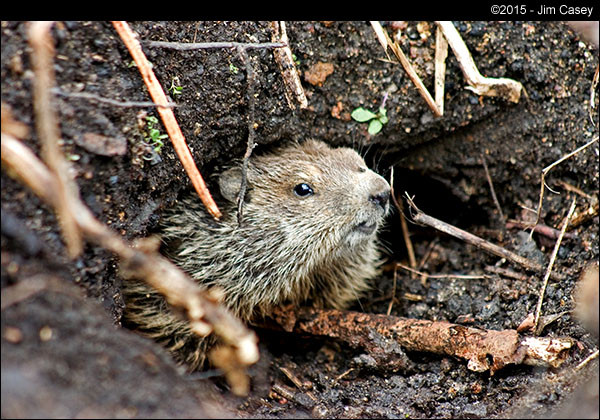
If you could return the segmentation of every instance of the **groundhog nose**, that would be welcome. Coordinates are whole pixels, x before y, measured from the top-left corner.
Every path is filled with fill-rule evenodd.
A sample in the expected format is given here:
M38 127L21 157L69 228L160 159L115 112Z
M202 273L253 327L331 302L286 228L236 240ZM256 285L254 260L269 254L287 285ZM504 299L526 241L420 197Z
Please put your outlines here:
M369 201L373 202L374 204L379 205L382 209L386 210L387 206L390 196L390 190L387 190L382 192L372 195L369 197Z

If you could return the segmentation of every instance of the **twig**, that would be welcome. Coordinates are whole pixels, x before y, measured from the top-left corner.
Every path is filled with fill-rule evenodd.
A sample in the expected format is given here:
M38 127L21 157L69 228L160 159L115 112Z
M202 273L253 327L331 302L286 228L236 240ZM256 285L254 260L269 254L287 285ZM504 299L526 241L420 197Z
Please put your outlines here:
M538 224L533 227L533 231L537 233L545 236L551 239L556 239L560 236L560 231L549 226L542 224ZM506 222L505 226L507 229L518 228L522 229L526 229L530 228L530 225L523 222L516 220L510 219ZM565 237L570 238L574 238L577 236L571 233L567 233Z
M413 201L407 194L407 200L409 204L414 211L411 215L414 221L434 228L478 247L494 255L507 259L532 271L543 272L543 266L527 258L523 257L497 245L491 243L470 233L427 215L417 208ZM552 279L562 280L563 276L553 272Z
M597 64L597 65L590 90L590 99L589 112L588 112L591 123L595 126L595 122L593 118L593 113L595 106L595 92L598 85L599 77L599 72L600 64Z
M254 95L255 81L254 71L246 51L243 47L238 47L238 53L242 62L245 66L246 70L247 83L248 111L247 121L248 131L247 148L242 161L242 175L240 189L237 200L238 210L238 225L241 226L243 219L243 207L247 185L247 170L250 156L256 144L255 139L256 135L255 130L255 123L253 119L255 115L255 99Z
M599 139L599 136L597 136L584 145L569 153L565 155L556 161L546 167L542 170L540 184L540 192L538 205L536 213L536 219L533 225L534 227L538 224L540 217L543 202L544 192L544 187L548 187L545 182L545 177L551 169L552 169L557 165L588 147ZM530 235L531 237L533 234L533 228Z
M284 44L284 48L278 48L273 51L274 56L283 78L285 95L290 109L294 110L297 102L302 110L308 107L308 101L305 95L292 55L287 36L285 22L271 21L270 25L272 33L272 41Z
M152 48L160 48L171 49L179 51L186 51L202 49L222 48L239 49L241 48L245 50L250 49L260 49L264 48L268 49L283 48L287 46L287 44L283 42L250 43L236 42L215 42L189 43L141 40L141 43L145 46Z
M491 375L508 364L519 364L560 366L568 355L568 351L575 342L570 338L551 338L529 337L521 339L516 330L505 330L501 331L473 328L447 322L410 319L384 315L335 310L324 310L309 308L286 308L275 311L272 319L285 331L303 334L309 334L340 339L355 348L359 347L364 349L377 360L385 362L380 368L391 369L397 368L397 355L393 344L402 346L405 350L424 352L460 357L468 360L467 368L480 372L489 370Z
M51 92L58 95L58 96L87 99L108 104L112 106L129 108L136 107L164 107L173 108L178 106L176 103L170 103L165 105L147 101L120 101L108 98L106 98L87 92L67 92L63 91L58 88L53 88Z
M504 78L490 78L482 76L477 68L469 51L465 43L451 21L437 21L438 26L441 28L458 62L469 85L467 88L479 95L490 96L498 96L515 103L519 101L521 92L523 88L522 84L512 79Z
M33 104L36 117L35 122L39 138L42 144L42 154L48 166L58 181L56 209L58 218L64 237L68 253L71 258L77 257L83 249L81 234L72 215L70 199L72 191L76 191L73 182L69 176L68 165L58 145L60 134L55 108L52 104L50 90L55 83L53 57L55 52L50 32L53 22L32 22L29 27L29 42L32 48L31 58L35 76L33 83Z
M482 162L486 176L490 189L493 200L497 208L502 223L503 225L505 221L505 217L504 215L501 207L496 195L494 187L488 168L484 154L482 152L481 156Z
M160 105L157 110L164 124L166 130L173 144L174 148L196 191L209 212L214 218L219 219L222 215L218 207L210 194L202 177L197 168L174 114L172 109L165 106L169 104L166 96L147 59L136 36L129 26L126 21L112 21L113 25L131 54L154 102Z
M390 316L391 312L393 305L394 301L396 298L397 277L397 266L394 267L393 276L393 281L391 297L388 306L386 314Z
M588 356L574 368L576 372L577 371L580 370L592 360L598 358L599 354L599 350L597 349Z
M446 72L446 60L448 53L448 45L447 41L439 27L437 27L436 32L435 61L435 100L437 107L443 115L444 107L445 74Z
M467 280L476 279L485 279L490 277L486 275L449 275L451 274L445 275L433 275L422 272L411 268L404 265L400 263L396 263L396 267L399 267L412 273L414 273L427 278L442 279L463 279Z
M397 200L394 189L394 166L392 166L390 176L390 183L391 197L394 204L398 210L400 214L400 220L402 233L405 244L406 245L409 262L412 268L416 268L416 259L412 242L410 238L410 234L408 230L408 227L404 213L402 202Z
M378 21L370 21L371 24L379 40L387 55L387 48L389 47L400 62L409 77L435 116L440 117L443 115L443 108L439 108L435 101L414 69L412 65L398 44L391 40L388 34Z
M568 224L575 210L576 204L576 199L574 197L568 213L566 217L562 228L559 236L555 244L552 255L543 280L541 289L536 309L535 314L533 325L533 330L539 335L537 328L541 311L544 296L547 284L550 277L553 266L559 249L563 238L565 234Z
M487 266L486 265L485 270L505 277L511 278L522 281L527 281L530 277L525 275L521 273L518 273L508 269L500 267L491 266Z
M206 292L177 267L157 252L155 247L144 246L134 247L99 221L80 199L73 197L71 204L74 219L84 236L92 242L118 255L126 272L144 280L152 287L165 296L168 303L185 311L189 320L192 330L201 335L206 335L213 329L223 340L236 357L237 364L234 368L240 368L232 372L227 370L228 366L217 366L224 370L229 377L240 374L241 367L254 363L258 358L258 351L255 334L249 330L227 310L222 307ZM55 208L58 204L58 179L28 148L12 136L2 133L1 142L1 152L2 164L7 167L8 173L18 178L45 202ZM245 393L247 383L232 384L233 391L237 393Z

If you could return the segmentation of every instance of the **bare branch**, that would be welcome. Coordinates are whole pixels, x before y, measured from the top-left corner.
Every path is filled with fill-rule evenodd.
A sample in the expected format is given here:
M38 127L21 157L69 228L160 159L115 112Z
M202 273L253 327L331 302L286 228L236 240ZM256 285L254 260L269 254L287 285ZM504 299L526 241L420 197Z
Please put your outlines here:
M187 144L175 117L173 110L167 107L169 103L166 96L147 59L136 36L129 26L125 21L112 21L113 25L131 54L154 102L159 105L158 112L162 120L176 152L193 185L201 200L206 207L208 211L215 219L219 219L222 215L217 205L210 194L202 177L197 168Z

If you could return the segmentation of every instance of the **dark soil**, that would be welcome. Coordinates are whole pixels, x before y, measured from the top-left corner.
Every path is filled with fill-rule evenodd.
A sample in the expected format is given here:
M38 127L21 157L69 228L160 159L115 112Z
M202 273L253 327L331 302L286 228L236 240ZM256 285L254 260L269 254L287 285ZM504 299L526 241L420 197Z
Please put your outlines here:
M563 241L553 270L566 275L566 281L548 283L542 314L565 313L543 330L542 336L570 336L578 342L561 368L508 367L492 376L467 370L466 361L429 354L408 353L412 367L400 373L359 363L361 351L335 341L260 330L261 361L251 369L252 391L248 398L234 398L220 378L203 379L185 374L160 346L120 326L123 304L117 260L110 253L89 244L81 257L69 261L54 213L2 170L2 417L178 417L229 416L277 418L298 417L411 417L416 418L544 416L598 417L598 359L575 372L574 367L598 347L598 336L584 328L573 315L575 286L584 267L598 259L598 215L578 226ZM483 76L516 78L527 90L518 104L476 95L463 87L467 84L451 51L447 59L444 117L435 118L400 65L388 61L368 22L287 22L288 33L309 102L307 110L289 110L282 79L270 49L248 50L255 73L255 112L250 116L245 68L235 50L215 49L184 52L144 47L164 90L181 85L181 93L170 95L179 106L174 111L196 161L210 186L219 166L244 156L249 119L257 124L258 152L283 141L313 138L361 150L368 163L388 179L393 165L395 191L408 192L423 211L548 266L555 240L536 234L532 244L521 229L505 229L493 200L482 163L484 155L503 213L508 219L527 220L538 203L541 169L598 136L598 92L590 105L593 75L598 65L598 50L562 22L455 22ZM153 108L119 107L73 96L55 95L65 153L71 161L82 198L98 218L130 240L153 233L162 213L190 184L168 141L157 154L144 138L140 112L158 116ZM392 268L376 281L372 292L352 309L385 314L393 297L392 315L463 323L487 329L515 329L536 307L543 274L530 272L431 229L409 224L417 261L427 258L419 270L432 274L488 274L488 279L419 279L400 269L394 289ZM56 45L55 69L58 88L64 92L84 92L122 101L149 101L147 90L125 47L109 22L59 22L52 31ZM557 228L575 196L581 213L598 197L598 147L598 142L554 167L545 180L558 195L546 190L541 223ZM25 23L2 21L1 98L31 130L24 142L39 153L33 118L30 54ZM267 22L137 22L130 24L141 40L266 42L271 40ZM429 89L433 90L434 23L389 22L386 29L402 28L401 43ZM390 263L408 261L397 212L391 214L382 237ZM387 123L377 135L368 135L366 125L351 120L350 113L359 106L377 111L386 93ZM46 285L43 290L5 307L5 297L36 277ZM109 155L92 143L98 134L109 138L125 152ZM297 389L281 371L283 366L311 385L310 391ZM488 266L508 268L525 276L518 280L485 271ZM312 74L318 62L333 73ZM564 189L565 181L593 198ZM290 390L286 395L273 391L274 384Z

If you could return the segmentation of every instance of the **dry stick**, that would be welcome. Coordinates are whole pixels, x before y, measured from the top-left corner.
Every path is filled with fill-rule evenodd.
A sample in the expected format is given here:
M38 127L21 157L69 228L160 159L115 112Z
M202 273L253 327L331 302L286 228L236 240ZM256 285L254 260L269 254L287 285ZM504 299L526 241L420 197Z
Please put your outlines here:
M506 78L489 78L482 76L477 68L471 55L465 43L451 21L436 21L437 25L441 28L454 54L469 85L467 88L479 95L490 96L498 96L515 103L519 101L521 92L523 88L522 84L514 80Z
M443 115L444 108L444 95L445 83L446 61L448 50L448 44L439 26L436 30L435 65L435 101L438 108Z
M466 280L479 279L485 279L490 277L486 275L449 275L451 274L445 275L433 275L422 272L418 270L413 269L404 265L400 263L396 263L395 266L416 274L429 278L440 279L462 279Z
M272 33L272 41L285 44L284 48L278 48L273 51L274 56L282 75L285 89L284 92L290 109L294 111L296 102L297 102L302 110L308 107L308 102L298 75L291 50L289 46L285 22L271 21L270 25Z
M598 358L599 354L599 350L596 350L593 352L575 367L575 371L577 371L581 369L586 365L592 360Z
M70 210L70 197L75 189L74 182L69 176L68 165L58 144L60 133L56 115L56 110L52 103L50 90L55 83L53 58L54 54L54 47L50 32L53 22L32 22L29 27L29 41L32 48L31 58L35 76L33 82L33 104L36 117L35 122L39 138L42 144L42 155L48 166L58 181L56 210L59 222L63 233L69 256L74 259L81 253L83 246L80 232Z
M417 208L412 199L406 193L408 203L414 211L411 215L414 221L434 228L478 247L494 255L507 259L532 271L543 272L543 267L539 264L497 245L491 243L470 233L427 215ZM563 276L554 272L551 276L557 280L564 280Z
M378 21L370 21L371 24L379 40L387 55L387 48L389 47L400 62L411 80L431 110L437 117L441 117L443 114L443 109L439 108L435 101L427 89L400 47L395 42L391 40L388 34Z
M599 78L599 72L600 64L597 64L591 87L590 88L590 101L589 112L588 112L591 123L595 126L595 123L593 117L593 111L595 107L595 91L598 84Z
M118 255L128 273L144 280L152 287L165 296L166 300L173 306L183 308L187 315L193 331L201 335L207 335L212 328L237 355L239 366L246 366L255 362L258 358L258 351L255 334L229 312L217 303L181 270L153 249L134 248L119 235L97 220L90 210L78 199L73 198L71 209L76 223L83 234L92 242ZM45 202L55 208L58 204L58 180L35 155L32 151L12 136L2 133L1 144L2 165L7 167L9 174L18 178ZM244 393L246 384L232 384L233 392ZM227 371L226 366L219 366Z
M166 96L147 59L136 36L129 26L125 21L112 21L113 25L131 54L154 102L161 106L157 109L176 152L193 185L201 200L209 212L215 219L219 219L222 215L209 192L203 179L197 168L174 114L172 109L166 107L169 103Z
M112 106L129 108L138 107L164 107L173 108L179 106L173 102L166 105L160 105L153 102L145 101L120 101L108 98L106 98L87 92L66 92L54 87L52 93L69 98L76 98L87 99L108 104Z
M247 148L242 161L242 178L237 200L238 200L238 225L242 226L243 216L243 207L247 185L247 170L250 156L253 150L256 145L255 140L256 135L255 130L255 124L253 120L255 113L255 99L254 95L255 79L253 68L246 51L245 48L241 46L237 48L240 58L246 69L248 106L248 114L247 119L248 131Z
M570 338L520 337L516 330L484 330L441 321L418 320L384 315L335 310L323 310L311 308L299 308L294 310L280 309L275 311L272 319L278 324L272 328L279 327L289 332L316 335L339 339L356 348L363 348L380 363L380 367L395 370L405 368L394 351L394 344L399 345L406 350L432 353L460 357L468 360L468 369L481 372L489 370L491 374L509 364L548 365L558 368L564 361L575 341Z
M154 41L141 41L144 46L150 47L170 49L181 51L186 51L202 49L223 48L241 48L245 50L249 49L274 48L279 48L286 47L288 44L281 42L253 43L231 42L222 42L184 43L176 42Z
M535 314L533 326L533 330L538 335L541 331L537 330L539 320L544 296L548 281L550 277L553 266L559 249L563 238L565 234L568 224L575 210L576 204L576 199L574 197L568 213L565 219L564 224L562 228L559 236L555 244L551 257L550 262L548 266L542 283L542 287L540 293L536 309Z
M482 152L481 157L482 161L487 180L489 185L492 197L495 204L499 212L499 215L501 219L502 224L504 224L505 220L505 218L501 207L497 198L491 177L488 168L484 154Z
M545 177L549 171L559 164L588 147L599 139L599 136L597 136L584 145L569 153L546 167L542 170L540 184L540 192L538 205L536 215L536 219L533 225L534 228L538 224L540 217L544 194L544 188L548 186L545 183ZM533 227L530 234L530 238L533 235Z
M556 239L560 236L560 231L546 225L538 224L533 227L533 231L537 233L545 236L551 239ZM526 229L531 228L529 224L517 220L509 219L504 226L508 229L517 228L522 229ZM570 238L574 238L577 236L572 233L568 233L564 236Z
M391 167L390 182L390 189L392 200L396 207L400 211L400 216L401 228L404 241L406 246L410 264L413 269L417 267L416 259L412 242L410 237L402 203L398 201L395 195L394 186L394 166Z

